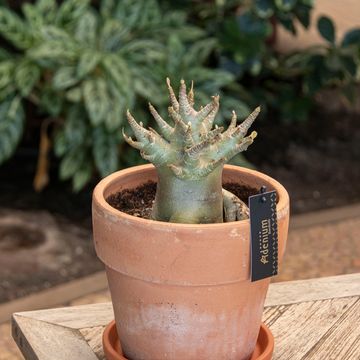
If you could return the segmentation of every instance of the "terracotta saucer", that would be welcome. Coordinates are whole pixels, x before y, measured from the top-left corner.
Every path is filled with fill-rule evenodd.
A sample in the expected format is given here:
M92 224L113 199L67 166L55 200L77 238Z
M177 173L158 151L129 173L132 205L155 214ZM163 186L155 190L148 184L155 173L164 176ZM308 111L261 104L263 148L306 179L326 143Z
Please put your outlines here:
M111 321L106 327L104 331L102 339L103 343L103 346L106 357L107 360L128 360L123 355L115 324L115 321ZM271 360L274 346L274 339L272 333L266 325L262 323L260 329L254 353L249 360Z

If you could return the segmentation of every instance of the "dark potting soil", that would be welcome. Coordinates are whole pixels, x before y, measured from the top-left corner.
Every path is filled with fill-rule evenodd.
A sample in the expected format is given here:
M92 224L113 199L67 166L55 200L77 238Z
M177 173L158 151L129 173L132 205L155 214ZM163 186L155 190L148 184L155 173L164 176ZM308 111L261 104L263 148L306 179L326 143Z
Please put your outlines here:
M156 187L156 183L152 181L147 182L133 189L125 189L110 195L106 200L113 207L118 210L126 213L133 216L149 219L151 214L151 210L155 197Z
M116 209L126 213L130 215L147 219L150 219L151 209L155 198L156 188L156 183L152 181L150 181L133 189L125 189L111 195L106 199L109 204ZM246 203L248 203L248 197L259 193L259 189L244 185L235 183L225 183L224 188L229 191L230 191Z

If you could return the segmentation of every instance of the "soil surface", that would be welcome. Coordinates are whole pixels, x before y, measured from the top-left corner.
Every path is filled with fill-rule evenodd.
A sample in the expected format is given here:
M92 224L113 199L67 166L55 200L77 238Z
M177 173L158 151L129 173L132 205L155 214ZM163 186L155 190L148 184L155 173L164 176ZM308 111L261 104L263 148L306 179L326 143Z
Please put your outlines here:
M37 138L38 128L33 132L24 138L14 157L0 167L0 220L14 211L12 223L0 223L0 302L12 299L86 275L103 268L94 251L91 236L91 195L96 179L83 191L77 194L71 193L71 184L58 181L58 164L56 159L51 159L50 184L42 193L33 192L32 181L35 173L37 158ZM259 170L280 181L290 193L292 215L360 202L360 111L348 110L330 94L324 94L308 123L274 124L270 117L256 123L253 128L260 134L245 156ZM20 224L13 219L17 218L26 219ZM55 229L55 238L47 229ZM140 202L147 199L144 193L144 199L139 198ZM40 221L43 217L48 220Z
M121 191L111 195L106 199L109 204L116 209L126 213L130 215L147 219L150 219L151 211L153 203L155 198L156 188L156 182L150 181L144 184L133 189L125 189Z
M124 212L130 215L147 219L150 219L152 206L155 198L156 190L156 183L152 181L148 181L148 182L133 189L126 189L111 195L106 199L109 204L116 209ZM251 187L234 183L226 183L222 186L227 190L230 191L243 201L243 202L248 203L248 197L259 193L259 190Z

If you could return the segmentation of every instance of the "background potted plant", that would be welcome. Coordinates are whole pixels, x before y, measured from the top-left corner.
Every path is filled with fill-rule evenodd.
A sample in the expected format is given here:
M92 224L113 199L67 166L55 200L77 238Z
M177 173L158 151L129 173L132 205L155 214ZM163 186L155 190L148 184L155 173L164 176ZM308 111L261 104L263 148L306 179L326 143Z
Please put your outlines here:
M194 110L194 96L193 87L187 94L185 82L181 81L178 100L168 79L167 83L171 102L168 112L175 125L171 127L150 104L150 110L159 127L161 135L151 128L147 130L127 112L128 121L136 136L136 141L124 134L125 140L132 146L140 150L141 156L154 164L134 167L117 172L103 179L93 191L93 220L94 240L97 253L106 266L118 332L124 354L131 359L248 359L254 350L260 327L264 301L270 278L254 282L249 280L250 226L247 208L243 201L229 191L223 189L223 184L234 183L258 189L263 186L276 191L278 196L277 208L278 216L279 255L281 259L285 248L289 216L289 199L286 191L281 184L269 177L256 171L234 166L224 166L225 162L238 153L247 149L256 136L256 131L245 137L249 128L259 112L258 108L243 122L238 126L235 112L227 130L213 125L219 106L219 96L214 96L211 102L198 111ZM149 181L157 181L156 195L149 219L133 216L114 208L108 201L114 194L126 189L138 189Z

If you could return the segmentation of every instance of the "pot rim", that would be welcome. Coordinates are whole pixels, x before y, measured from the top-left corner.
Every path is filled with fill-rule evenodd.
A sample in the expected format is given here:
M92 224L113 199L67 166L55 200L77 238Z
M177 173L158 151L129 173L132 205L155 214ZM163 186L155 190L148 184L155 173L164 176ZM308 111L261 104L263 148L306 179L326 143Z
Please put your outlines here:
M93 201L97 203L98 206L115 218L120 218L136 225L147 225L151 223L155 225L159 228L168 228L170 224L173 228L184 229L199 229L200 226L202 230L210 229L231 227L235 224L244 224L249 223L249 219L223 223L199 224L173 223L165 222L133 216L112 207L106 200L104 195L109 186L120 177L125 176L133 175L138 172L142 172L148 170L156 170L152 164L146 164L144 165L135 166L120 170L109 175L100 181L96 186L93 192ZM224 171L231 170L244 173L244 172L256 177L264 179L266 182L270 183L277 192L278 196L277 208L278 220L288 213L289 209L289 196L283 185L276 180L267 175L255 170L250 169L234 165L225 164Z

